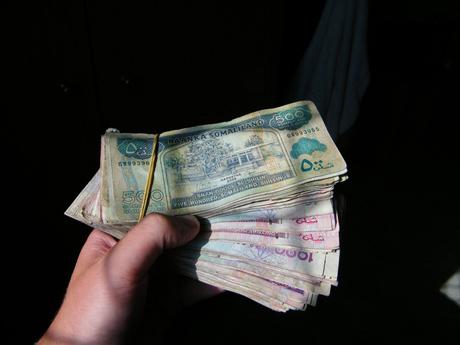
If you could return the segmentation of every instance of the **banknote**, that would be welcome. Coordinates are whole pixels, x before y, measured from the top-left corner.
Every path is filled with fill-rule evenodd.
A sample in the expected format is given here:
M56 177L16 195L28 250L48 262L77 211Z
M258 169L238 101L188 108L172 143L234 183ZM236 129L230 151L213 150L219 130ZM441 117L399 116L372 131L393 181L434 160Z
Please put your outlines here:
M329 199L321 201L307 204L302 204L288 207L283 205L276 205L269 207L248 211L239 212L235 214L220 215L209 218L209 223L213 225L234 224L253 223L259 226L265 226L270 227L277 224L281 224L286 227L298 230L315 231L332 229L335 227L336 219L335 213L332 201Z
M334 186L347 179L346 163L331 138L314 104L309 101L301 101L276 108L257 111L230 121L170 131L159 134L122 133L110 128L101 138L100 168L65 212L69 216L94 228L98 228L121 240L142 216L141 209L147 208L147 213L155 212L170 215L194 214L200 219L201 230L195 239L184 246L168 252L174 267L184 275L245 296L276 311L305 310L307 305L315 305L319 295L328 296L332 286L337 286L340 249L338 212L333 201Z
M243 258L255 265L268 266L278 271L302 278L314 277L337 281L339 256L340 250L324 251L317 251L304 250L297 248L283 248L260 245L249 244L245 244L229 241L201 241L198 239L181 248L175 250L174 252L182 256L198 259L201 253L218 256L229 259L239 259Z
M302 249L315 250L330 250L339 248L339 231L338 226L335 230L329 231L297 231L267 230L263 228L250 228L246 226L221 229L214 229L206 233L200 234L196 239L204 239L212 241L218 240L231 241L239 243L264 245L265 246L290 247L294 247Z
M249 273L222 266L212 265L206 262L200 262L196 268L196 271L208 273L232 282L240 286L244 286L254 291L259 292L265 295L295 307L295 308L300 309L305 305L308 292L302 290L302 289L291 287L283 283L278 282Z
M329 295L331 286L328 282L321 281L320 279L311 279L307 280L296 277L293 277L283 272L277 271L267 266L259 266L255 265L241 257L238 261L234 259L230 260L217 256L203 254L196 260L182 256L178 256L174 257L174 262L183 264L181 265L195 268L203 262L206 262L215 267L225 267L259 276L264 277L272 281L276 281L291 287L298 288L310 292L314 294Z
M214 274L211 274L204 272L185 268L181 269L179 267L179 272L191 278L220 288L229 291L234 292L257 302L271 309L276 311L285 312L293 308L281 302L275 298L272 298L257 291L254 291L247 287L230 281L222 277L219 277Z
M196 261L192 259L184 257L174 257L174 263L179 271L198 280L209 283L210 281L202 278L204 274L206 278L218 279L220 285L219 286L223 288L231 282L229 290L239 293L243 290L247 289L252 292L258 292L258 295L252 295L251 298L262 304L269 303L272 309L278 310L280 304L288 309L304 310L308 304L315 305L318 293L328 295L330 291L330 284L318 280L314 282L310 282L290 277L283 274L275 272L265 267L258 267L245 262L243 258L239 260L227 260L219 256L214 257L203 254ZM273 300L275 300L277 307L273 305Z
M233 202L240 202L246 198L250 200L264 200L280 191L298 190L302 185L346 173L346 164L331 138L314 104L308 101L301 101L277 108L255 112L228 122L165 132L160 135L152 190L150 195L148 212L159 212L167 214L191 214L212 215L229 206ZM137 220L147 178L153 144L153 134L132 134L109 132L103 135L101 204L104 223L116 223Z

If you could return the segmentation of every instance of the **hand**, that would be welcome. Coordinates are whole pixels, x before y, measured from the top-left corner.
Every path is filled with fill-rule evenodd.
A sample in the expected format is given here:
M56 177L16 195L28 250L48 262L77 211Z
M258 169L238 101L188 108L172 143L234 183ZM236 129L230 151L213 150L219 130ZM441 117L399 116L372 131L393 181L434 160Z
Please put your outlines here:
M188 242L196 236L199 231L199 222L194 216L170 217L158 214L150 214L130 230L124 238L118 242L110 236L96 229L92 232L82 249L70 281L64 301L55 319L38 344L118 344L123 343L133 323L142 311L145 302L148 279L148 271L157 258L165 249L177 247ZM218 293L219 289L208 287L208 291L203 290L196 299Z

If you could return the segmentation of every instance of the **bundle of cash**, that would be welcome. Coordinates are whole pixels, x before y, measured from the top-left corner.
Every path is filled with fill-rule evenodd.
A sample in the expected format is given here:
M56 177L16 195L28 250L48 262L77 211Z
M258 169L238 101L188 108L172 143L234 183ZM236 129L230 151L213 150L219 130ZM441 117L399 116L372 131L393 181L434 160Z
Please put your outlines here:
M274 310L305 309L308 304L314 305L319 294L328 295L332 285L336 285L339 259L339 225L332 199L334 185L346 179L346 164L330 136L314 104L309 101L300 101L277 108L258 111L227 122L165 132L160 135L120 133L110 129L102 136L100 169L68 209L65 214L121 239L138 220L141 210L147 205L147 213L156 212L171 215L193 214L200 217L202 224L201 232L192 242L171 252L172 261L181 273L198 280L248 297ZM150 181L152 187L144 189Z

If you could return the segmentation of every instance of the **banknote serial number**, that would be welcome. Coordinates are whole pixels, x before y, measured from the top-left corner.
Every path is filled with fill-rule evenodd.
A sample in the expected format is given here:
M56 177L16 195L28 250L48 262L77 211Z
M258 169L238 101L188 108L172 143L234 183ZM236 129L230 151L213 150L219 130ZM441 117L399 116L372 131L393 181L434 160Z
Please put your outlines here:
M301 129L288 133L287 136L289 138L310 134L315 133L320 131L320 128L318 127L313 127L309 128Z
M122 167L131 166L147 166L149 165L149 161L132 160L133 161L120 161L118 162L118 166Z

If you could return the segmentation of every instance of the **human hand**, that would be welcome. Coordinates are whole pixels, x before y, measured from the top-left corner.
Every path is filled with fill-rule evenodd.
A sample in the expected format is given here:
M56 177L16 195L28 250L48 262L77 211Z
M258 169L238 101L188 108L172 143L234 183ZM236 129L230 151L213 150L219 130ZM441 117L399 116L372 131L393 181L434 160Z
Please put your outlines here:
M73 273L62 305L55 319L38 344L119 344L123 343L133 323L142 311L145 302L148 278L148 271L159 255L166 249L177 247L188 242L196 236L199 231L199 222L194 216L170 217L158 214L150 214L130 230L126 236L119 242L107 234L96 229L91 233L81 251ZM218 293L219 289L208 287L211 291L203 291L196 299Z

